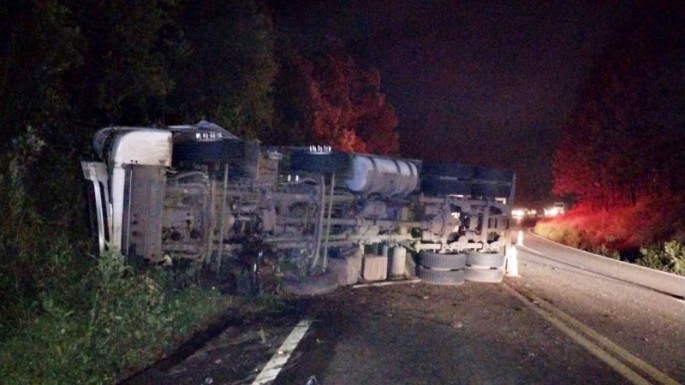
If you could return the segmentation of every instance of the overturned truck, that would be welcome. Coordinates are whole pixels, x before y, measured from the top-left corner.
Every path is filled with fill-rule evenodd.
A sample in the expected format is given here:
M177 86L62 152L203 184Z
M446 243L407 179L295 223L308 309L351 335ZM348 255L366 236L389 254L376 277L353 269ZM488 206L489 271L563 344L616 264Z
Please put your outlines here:
M354 153L336 152L325 146L299 147L266 147L255 141L240 139L219 126L204 121L194 125L159 128L131 127L106 127L97 132L92 143L99 160L81 163L89 187L97 251L114 249L133 262L160 265L190 263L221 276L234 278L236 291L259 291L259 272L268 264L276 279L276 290L301 294L318 294L342 285L393 280L419 279L432 284L458 285L466 281L501 282L510 241L511 206L514 194L515 175L510 171Z

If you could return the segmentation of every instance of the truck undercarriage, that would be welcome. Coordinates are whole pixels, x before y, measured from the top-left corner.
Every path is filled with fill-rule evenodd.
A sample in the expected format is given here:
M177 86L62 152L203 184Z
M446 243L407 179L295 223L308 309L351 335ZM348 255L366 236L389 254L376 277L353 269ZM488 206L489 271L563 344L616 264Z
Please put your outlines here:
M505 256L510 247L510 223L515 177L510 171L362 154L335 152L326 147L265 147L255 141L241 140L214 124L203 122L192 126L173 126L165 128L106 127L95 134L94 145L99 161L82 163L85 178L91 182L99 252L111 247L131 260L151 264L166 264L190 261L218 274L255 274L263 262L269 258L282 282L284 291L297 292L300 284L327 277L327 288L367 281L400 280L415 275L430 283L456 285L468 279L492 282L501 281Z

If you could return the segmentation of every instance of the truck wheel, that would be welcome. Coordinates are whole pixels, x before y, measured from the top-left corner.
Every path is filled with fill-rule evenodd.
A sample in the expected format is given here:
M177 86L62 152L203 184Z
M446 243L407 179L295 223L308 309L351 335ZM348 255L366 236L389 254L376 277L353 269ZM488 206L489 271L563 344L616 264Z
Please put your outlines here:
M349 169L350 165L350 155L345 153L326 153L322 154L318 153L313 153L301 151L292 153L290 161L291 168L295 170L317 172L326 172L345 171Z
M468 252L466 255L466 259L465 280L476 282L495 283L502 282L504 270L504 264L506 258L504 254L476 252Z
M282 279L280 283L280 289L285 293L301 296L321 295L329 293L335 290L338 286L337 275L331 271L325 273L311 276L289 276Z
M427 269L417 265L417 276L424 282L429 284L453 286L462 285L464 282L464 270L445 270Z
M457 164L451 164L432 162L424 162L421 169L422 175L430 176L449 177L463 179L471 179L474 174L474 168L475 167Z
M466 255L462 253L448 254L443 254L426 251L421 251L418 256L418 262L420 266L427 268L433 269L456 270L464 268L466 263Z
M504 274L504 268L491 269L477 268L467 267L464 271L464 279L470 281L474 282L489 283L498 283L502 282Z
M455 194L466 195L471 194L472 185L471 180L474 173L474 167L456 164L449 164L430 162L424 162L421 171L422 178L421 185L424 192L437 195Z
M421 185L422 191L423 191L429 194L438 195L447 195L451 194L460 195L470 195L472 190L472 185L470 181L466 181L450 179L434 176L428 176L423 178Z
M476 168L474 174L474 179L483 181L485 183L474 183L472 190L473 195L489 197L508 197L511 192L513 177L513 172L506 170L479 168Z
M218 140L216 141L188 141L175 143L173 147L173 161L219 162L234 159L243 158L246 154L249 144L241 140Z
M465 264L468 266L475 266L489 268L498 268L503 266L505 262L505 255L501 254L491 253L469 252L466 253Z
M488 184L478 183L474 183L471 192L472 196L495 197L509 197L511 192L511 186Z

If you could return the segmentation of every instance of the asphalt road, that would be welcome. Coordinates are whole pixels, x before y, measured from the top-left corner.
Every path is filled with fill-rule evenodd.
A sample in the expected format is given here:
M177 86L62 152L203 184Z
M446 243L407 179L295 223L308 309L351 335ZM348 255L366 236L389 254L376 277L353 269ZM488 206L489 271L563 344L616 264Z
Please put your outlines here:
M522 230L525 240L519 250L524 251L526 255L535 255L541 257L548 262L553 261L560 264L575 267L648 288L681 298L685 298L685 277L659 271L632 264L598 256L594 254L580 251L566 246L560 245L533 234L526 230Z
M527 236L517 255L520 278L507 277L502 284L467 283L455 287L409 284L354 289L344 288L325 296L295 301L293 308L281 317L246 322L240 327L230 327L186 359L130 382L152 384L258 384L259 373L273 356L281 359L274 384L351 384L685 384L685 302L661 292L591 271L577 264L577 252ZM302 319L312 322L295 349L283 348L282 344Z

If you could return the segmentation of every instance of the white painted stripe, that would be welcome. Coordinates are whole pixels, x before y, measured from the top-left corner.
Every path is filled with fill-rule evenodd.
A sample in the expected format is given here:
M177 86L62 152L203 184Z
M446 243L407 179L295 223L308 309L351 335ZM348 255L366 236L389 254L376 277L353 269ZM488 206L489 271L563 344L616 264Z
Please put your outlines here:
M295 349L308 330L311 324L311 321L306 319L300 321L291 332L279 348L274 354L269 362L264 367L251 385L263 385L275 380L278 375L290 357L291 354Z

